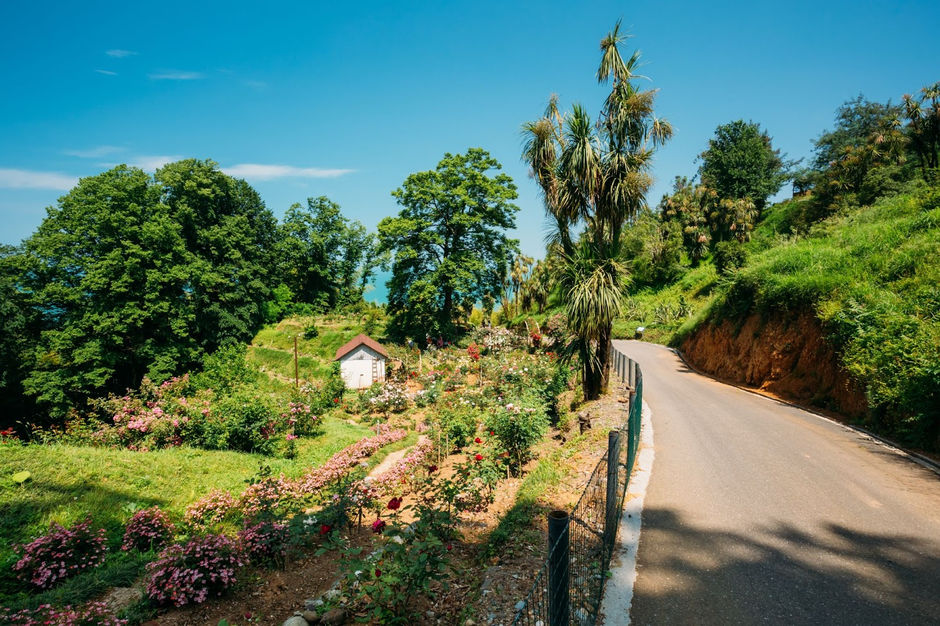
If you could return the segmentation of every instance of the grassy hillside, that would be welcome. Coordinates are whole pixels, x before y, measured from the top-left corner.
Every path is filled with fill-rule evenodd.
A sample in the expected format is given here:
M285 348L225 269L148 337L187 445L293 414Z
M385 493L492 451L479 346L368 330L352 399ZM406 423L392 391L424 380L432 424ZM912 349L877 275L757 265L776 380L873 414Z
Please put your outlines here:
M255 336L248 349L248 359L250 363L269 376L276 383L288 383L294 380L294 337L298 337L298 372L301 379L310 381L324 378L329 373L336 350L358 334L363 333L380 339L385 333L385 317L370 318L368 313L360 316L352 315L333 315L314 318L292 317L264 327Z
M738 320L755 311L813 311L822 324L827 339L836 347L844 366L866 391L870 409L866 424L907 444L935 449L940 447L940 302L940 192L935 189L891 197L819 223L799 237L788 233L794 215L800 214L802 200L793 200L771 207L756 230L746 265L726 276L718 277L708 260L668 287L635 294L627 317L615 326L620 336L630 336L637 325L647 325L649 339L676 344L703 323L727 319Z

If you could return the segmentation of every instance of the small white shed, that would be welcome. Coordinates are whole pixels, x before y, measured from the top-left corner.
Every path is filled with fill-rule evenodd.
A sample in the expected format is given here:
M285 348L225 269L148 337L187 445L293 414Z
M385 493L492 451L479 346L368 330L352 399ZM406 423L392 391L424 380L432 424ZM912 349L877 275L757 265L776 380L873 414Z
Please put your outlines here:
M360 389L369 387L375 382L384 382L388 353L380 344L366 335L360 334L337 350L335 360L340 362L341 375L347 388Z

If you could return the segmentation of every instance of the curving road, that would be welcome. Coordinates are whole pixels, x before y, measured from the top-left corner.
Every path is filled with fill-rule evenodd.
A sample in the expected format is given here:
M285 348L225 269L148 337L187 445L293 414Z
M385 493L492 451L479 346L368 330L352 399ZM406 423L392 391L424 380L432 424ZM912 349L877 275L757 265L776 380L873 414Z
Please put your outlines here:
M617 347L640 364L644 378L644 398L651 408L656 454L643 512L631 617L633 624L940 624L940 476L860 434L792 406L729 386L692 372L671 350L658 345L618 340Z

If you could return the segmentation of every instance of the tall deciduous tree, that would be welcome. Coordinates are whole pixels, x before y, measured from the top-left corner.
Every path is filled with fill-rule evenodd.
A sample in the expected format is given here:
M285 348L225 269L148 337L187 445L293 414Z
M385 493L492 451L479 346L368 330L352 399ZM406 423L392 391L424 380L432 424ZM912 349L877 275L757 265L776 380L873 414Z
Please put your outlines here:
M310 303L326 309L358 302L379 261L375 251L375 239L359 221L351 221L340 213L340 206L325 196L308 198L306 209L299 204L291 205L279 227L279 240L277 244L278 275L299 301Z
M626 284L625 269L621 262L623 228L646 204L645 197L652 183L649 171L654 150L672 135L671 125L653 115L654 90L642 90L636 85L639 51L624 61L617 46L624 41L619 23L601 42L602 57L597 74L599 83L611 83L611 88L596 126L582 106L575 105L570 115L560 116L554 96L542 118L524 125L525 143L523 157L541 187L546 208L554 224L552 245L561 258L559 277L565 301L569 329L575 338L567 349L580 357L585 399L597 398L606 388L609 376L609 360L612 323L620 312Z
M479 301L500 291L517 243L506 235L506 230L514 227L518 207L511 202L517 197L516 188L509 176L499 172L502 166L483 149L471 148L464 154L446 154L434 170L410 174L401 187L392 193L402 207L398 216L382 219L378 228L381 249L395 254L389 283L388 310L394 319L390 327L392 334L424 340L425 334L452 336L458 310L465 304Z
M701 154L700 179L707 187L716 191L720 200L734 200L749 198L760 212L768 198L777 192L789 177L788 168L790 164L784 162L779 151L773 148L771 138L755 123L738 120L718 127L706 150Z
M253 189L243 181L225 176L212 161L187 160L165 166L152 178L139 169L120 166L96 176L84 178L51 209L35 234L26 240L16 287L37 319L41 332L29 353L24 388L54 418L62 417L70 407L79 406L85 398L137 386L144 375L159 380L191 367L224 342L248 340L262 320L262 305L268 294L269 255L276 222Z

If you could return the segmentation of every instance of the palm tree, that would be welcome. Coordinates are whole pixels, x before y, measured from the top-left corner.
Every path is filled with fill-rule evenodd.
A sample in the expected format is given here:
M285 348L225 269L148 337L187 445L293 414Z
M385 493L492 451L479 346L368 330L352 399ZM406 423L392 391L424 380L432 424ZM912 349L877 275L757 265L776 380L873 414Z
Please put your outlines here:
M557 99L553 96L542 119L522 125L525 138L523 155L541 189L544 203L552 224L549 246L560 258L558 279L564 296L569 330L573 337L568 348L569 357L575 354L580 358L585 399L594 399L606 390L609 377L609 357L613 320L620 314L628 276L621 262L621 237L624 226L646 205L645 197L652 183L649 171L653 151L673 134L669 123L653 116L654 91L637 89L639 51L624 62L618 47L625 39L618 24L601 42L602 57L597 75L599 83L612 85L596 124L582 106L575 104L570 114L563 116L558 113Z

